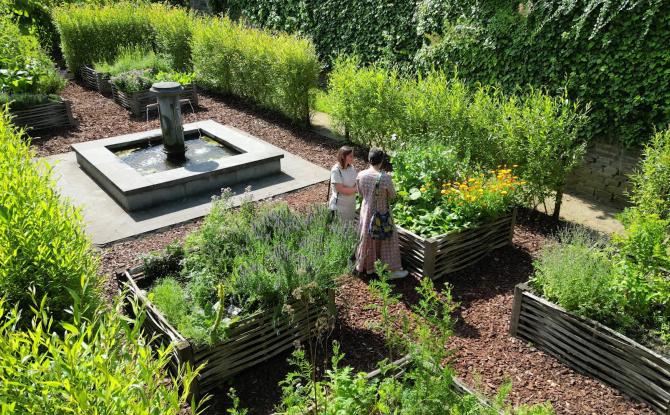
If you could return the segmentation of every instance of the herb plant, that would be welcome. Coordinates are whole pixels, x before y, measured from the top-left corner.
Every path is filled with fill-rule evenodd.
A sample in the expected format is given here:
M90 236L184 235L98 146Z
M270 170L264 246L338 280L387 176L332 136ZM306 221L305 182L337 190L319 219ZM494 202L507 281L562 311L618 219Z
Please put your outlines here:
M353 250L355 235L350 226L338 223L329 224L330 213L323 207L315 207L305 214L292 211L286 204L268 204L257 207L248 198L237 211L231 208L230 192L214 202L212 210L198 230L188 237L184 245L184 255L178 275L170 270L152 288L149 295L151 300L181 333L197 342L209 343L225 338L227 326L243 315L248 315L260 310L289 311L291 303L307 298L314 303L326 302L329 289L334 288L334 278L345 272L348 258Z

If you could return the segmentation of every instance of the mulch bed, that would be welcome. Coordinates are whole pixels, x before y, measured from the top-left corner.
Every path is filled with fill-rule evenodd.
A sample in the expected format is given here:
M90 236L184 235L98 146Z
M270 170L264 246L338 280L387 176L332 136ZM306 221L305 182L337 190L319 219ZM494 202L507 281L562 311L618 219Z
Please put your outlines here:
M524 211L519 218L512 246L500 249L474 266L451 275L436 285L440 290L445 282L452 285L453 298L461 304L456 313L457 321L453 338L447 346L455 351L454 368L468 383L490 395L508 378L514 383L509 399L512 404L552 402L557 414L652 414L649 409L626 398L610 387L575 372L531 346L510 337L507 332L511 313L514 285L528 279L532 272L532 261L556 227L546 216ZM184 111L185 122L208 119L232 125L328 169L335 161L334 153L339 145L272 115L267 116L234 99L202 95L201 106L195 114ZM336 327L324 343L337 340L346 356L343 363L360 370L373 370L375 362L387 356L384 339L370 324L380 319L378 313L366 306L376 301L364 280L351 276L343 276L336 299L338 311ZM159 127L157 120L133 119L130 114L107 98L71 83L63 93L63 97L72 101L74 114L80 125L75 130L58 131L33 141L38 155L43 156L69 151L69 144ZM228 386L235 387L243 405L250 408L252 414L270 414L282 393L277 384L291 368L286 361L288 353L240 374ZM174 240L181 240L199 225L197 221L111 245L101 250L101 273L110 276L116 269L136 264L138 254L161 249ZM313 203L324 203L327 193L327 183L322 183L279 197L295 208L301 209ZM396 283L396 292L402 296L402 302L392 310L398 314L409 312L409 307L417 301L415 290L418 280L411 278ZM226 392L224 387L210 403L210 413L225 413ZM113 278L109 278L106 293L111 296L116 290ZM358 156L356 163L359 168L364 164Z

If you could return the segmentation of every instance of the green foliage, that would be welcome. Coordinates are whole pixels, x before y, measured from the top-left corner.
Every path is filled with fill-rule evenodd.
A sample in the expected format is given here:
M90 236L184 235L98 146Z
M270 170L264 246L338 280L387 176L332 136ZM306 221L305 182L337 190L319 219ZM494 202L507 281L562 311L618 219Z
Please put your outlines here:
M642 162L638 171L631 176L632 186L632 191L630 198L640 212L650 214L656 214L663 218L670 218L670 128L655 134L644 150Z
M55 9L53 13L53 19L60 35L62 51L69 70L76 73L82 65L90 65L96 62L113 62L120 48L134 46L152 50L154 38L154 32L149 17L149 6L130 2L120 2L115 4L105 5L65 5Z
M316 1L312 0L293 0L280 2L268 0L209 0L215 10L226 12L235 19L242 19L254 26L300 34L312 38L320 56L328 63L339 54L358 54L367 62L382 60L391 62L408 61L420 44L420 39L414 34L413 13L415 0L390 1L386 0L372 1L355 0L344 2L333 0Z
M248 100L262 107L280 112L292 120L306 122L309 116L309 90L316 86L319 69L319 65L313 46L309 41L284 34L271 35L259 30L246 28L225 18L200 22L194 34L192 46L193 54L193 65L199 82L209 89L222 93L235 95Z
M46 95L24 94L15 94L9 95L4 93L0 93L0 106L4 108L7 104L11 110L17 110L26 109L38 105L53 102L58 102L62 99L56 95Z
M182 9L173 7L169 7L164 4L153 5L149 12L149 18L154 32L155 46L156 53L165 56L169 58L169 64L172 69L179 71L186 71L191 69L191 40L195 24L195 18L191 13Z
M171 347L161 347L153 351L141 334L142 317L135 320L119 317L122 311L119 304L114 311L98 312L90 319L83 318L78 307L74 307L71 323L56 323L45 305L52 302L47 296L39 304L35 302L32 315L22 316L19 307L8 309L6 299L0 300L0 359L6 364L0 365L0 411L4 414L89 414L93 413L126 414L176 414L186 405L189 388L199 370L182 366L179 376L166 382L164 369L174 354ZM17 329L26 318L32 318L31 326L25 330ZM191 413L198 414L198 405L191 401Z
M525 183L512 174L513 168L503 168L487 172L476 173L463 161L457 159L455 151L438 144L422 147L411 147L400 151L393 157L394 177L397 187L398 200L393 207L393 216L396 223L404 228L426 237L431 237L473 228L509 213L518 202Z
M535 273L531 281L544 297L559 304L569 311L601 321L606 324L617 325L626 314L620 314L620 298L614 288L615 282L614 265L610 258L612 254L611 250L605 249L606 244L582 228L573 228L558 235L560 242L549 246L542 250L541 257L534 262Z
M181 268L181 262L184 257L184 251L182 246L177 243L172 243L166 247L164 251L160 252L156 252L141 256L143 270L146 277L152 280L168 276L178 276Z
M102 61L94 63L93 67L96 71L108 74L112 76L116 76L124 72L135 70L139 70L150 69L158 71L168 71L172 68L170 62L163 56L157 55L150 49L134 46L129 47L121 47L117 53L115 60L110 63Z
M5 16L0 16L0 92L11 95L20 94L28 94L41 95L56 94L61 91L65 84L65 80L60 76L54 65L40 47L37 38L31 35L23 35L18 25Z
M603 322L662 351L670 351L670 218L668 212L670 194L668 187L670 160L668 153L669 133L665 131L655 135L645 150L640 170L633 176L633 207L627 209L621 217L625 227L625 233L613 236L613 242L606 247L595 247L583 236L568 238L565 244L547 249L536 263L535 286L549 299L557 302L567 309Z
M453 372L449 366L442 366L443 361L449 354L444 345L451 333L452 322L449 314L454 308L449 292L436 293L430 279L424 279L417 290L422 300L413 308L412 323L406 322L400 330L390 330L391 336L399 336L410 353L410 361L404 369L384 361L380 363L381 375L370 379L365 373L354 373L352 367L339 367L344 355L340 353L338 344L334 343L331 369L326 370L324 380L314 381L311 376L312 368L302 349L296 350L291 360L297 370L288 374L281 384L283 393L282 400L277 412L286 415L296 415L308 412L321 415L340 414L361 414L386 415L395 414L410 415L446 413L453 414L499 414L502 409L505 414L522 414L549 415L553 413L550 404L514 409L503 406L483 406L474 396L458 394L454 389ZM383 272L381 281L376 283L376 289L384 297L389 297L391 291ZM389 304L388 300L381 299L383 304Z
M34 286L37 297L48 296L47 305L57 318L66 319L66 310L72 303L71 293L79 298L83 306L94 308L99 299L97 289L97 260L92 254L90 242L84 232L80 212L54 190L55 186L50 174L50 168L44 161L32 161L35 157L23 135L10 124L6 114L1 114L0 120L0 290L7 301L26 309L31 304L27 289Z
M344 272L355 241L354 230L343 224L328 225L330 214L324 207L315 208L305 214L293 212L285 204L267 205L256 207L247 199L239 210L231 209L230 194L225 192L222 199L216 201L201 227L186 239L181 271L176 276L173 272L173 260L169 266L151 264L155 268L170 268L163 276L173 276L161 280L151 289L151 299L181 333L197 342L210 343L225 338L227 327L241 315L248 315L258 310L291 311L282 308L292 302L304 300L310 303L327 300L327 293L334 285L334 278Z
M583 132L585 137L602 136L619 140L628 145L646 143L655 128L664 128L669 121L670 91L652 87L670 83L670 58L666 52L666 40L670 31L670 3L657 0L630 0L615 2L609 0L541 1L526 2L502 1L487 3L472 0L464 2L440 2L424 0L422 4L424 21L417 24L423 28L426 41L415 57L416 68L425 71L437 66L446 70L457 67L462 77L471 83L498 84L506 91L514 91L519 86L531 85L545 88L556 95L565 92L572 99L593 104L588 126Z
M564 98L553 98L535 89L524 95L505 95L500 90L489 87L468 88L458 77L449 77L441 71L430 71L427 75L417 79L401 77L397 71L384 69L375 65L358 69L357 60L349 58L338 60L330 77L329 89L335 121L348 132L353 142L367 146L377 145L392 150L411 145L424 146L428 142L436 142L458 151L458 156L485 170L495 169L501 165L518 165L517 174L528 182L525 190L529 199L541 200L562 187L571 168L579 162L584 151L584 144L578 137L586 118L580 107ZM399 139L390 140L394 132Z

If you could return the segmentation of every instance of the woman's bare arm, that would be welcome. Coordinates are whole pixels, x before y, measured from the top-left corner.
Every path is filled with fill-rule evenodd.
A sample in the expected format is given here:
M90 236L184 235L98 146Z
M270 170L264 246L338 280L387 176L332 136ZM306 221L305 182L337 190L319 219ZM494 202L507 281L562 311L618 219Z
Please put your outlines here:
M337 192L343 195L353 195L357 193L357 188L356 186L352 187L349 187L344 185L340 183L335 183L335 188Z

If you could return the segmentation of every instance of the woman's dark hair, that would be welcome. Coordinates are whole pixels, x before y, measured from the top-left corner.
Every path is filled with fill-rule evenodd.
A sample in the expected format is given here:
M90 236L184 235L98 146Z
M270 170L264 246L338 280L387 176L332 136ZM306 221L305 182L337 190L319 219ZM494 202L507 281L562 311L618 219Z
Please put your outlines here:
M383 150L382 150L378 148L371 148L368 155L368 160L371 165L378 165L382 163L383 163L386 158L386 155Z
M348 155L353 153L353 148L349 146L343 146L338 150L337 155L337 159L339 164L341 168L346 168L345 164L346 158Z

